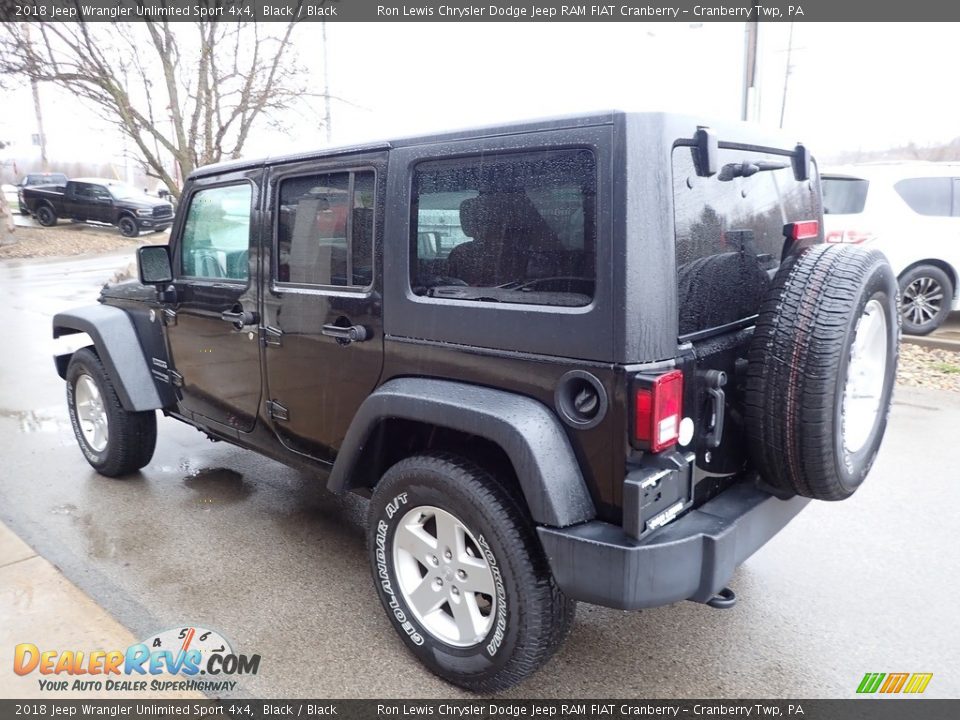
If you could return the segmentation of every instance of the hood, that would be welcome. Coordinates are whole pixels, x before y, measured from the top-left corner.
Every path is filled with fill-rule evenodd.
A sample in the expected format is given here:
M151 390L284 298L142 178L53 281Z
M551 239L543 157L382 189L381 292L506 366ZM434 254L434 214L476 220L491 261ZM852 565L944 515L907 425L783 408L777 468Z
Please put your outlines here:
M172 207L171 203L160 199L156 199L145 196L142 198L127 198L116 201L118 205L122 205L129 208L142 209L162 207Z
M114 299L145 302L157 300L156 289L152 286L142 285L137 279L131 279L115 284L108 284L103 287L100 294L100 303L107 299Z

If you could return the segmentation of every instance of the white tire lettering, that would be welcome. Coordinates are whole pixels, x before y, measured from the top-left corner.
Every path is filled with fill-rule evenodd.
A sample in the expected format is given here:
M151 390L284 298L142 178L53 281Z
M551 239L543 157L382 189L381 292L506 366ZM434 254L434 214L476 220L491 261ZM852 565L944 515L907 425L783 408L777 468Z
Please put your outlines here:
M69 418L81 451L90 463L94 464L98 462L100 458L89 448L83 438L83 434L80 426L76 409L74 392L75 388L73 383L69 381L66 383L69 414Z
M380 519L377 525L375 555L378 576L382 590L387 595L390 610L403 630L416 645L421 645L425 642L423 637L412 624L405 614L398 601L391 583L386 559L387 557L386 548L388 525L386 521ZM387 504L386 511L388 518L392 518L399 508L407 502L407 493L401 493Z
M498 652L504 640L507 621L506 617L507 611L505 588L501 572L494 555L483 535L478 535L477 540L486 559L494 579L497 604L497 615L493 635L486 647L488 653L492 658Z

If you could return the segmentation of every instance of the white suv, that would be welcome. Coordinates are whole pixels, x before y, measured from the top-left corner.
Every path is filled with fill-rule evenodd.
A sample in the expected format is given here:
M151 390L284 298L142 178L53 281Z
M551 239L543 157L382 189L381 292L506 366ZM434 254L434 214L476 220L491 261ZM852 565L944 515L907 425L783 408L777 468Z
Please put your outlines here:
M869 244L885 253L899 279L904 332L917 335L928 334L938 327L953 309L960 309L958 294L960 271L960 163L901 162L854 165L823 170L822 177L825 229L825 241Z

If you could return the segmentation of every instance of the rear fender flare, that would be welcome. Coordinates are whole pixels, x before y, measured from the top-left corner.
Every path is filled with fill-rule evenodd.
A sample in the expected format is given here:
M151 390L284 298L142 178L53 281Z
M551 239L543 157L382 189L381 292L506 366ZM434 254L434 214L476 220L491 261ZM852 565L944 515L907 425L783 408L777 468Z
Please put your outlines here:
M397 418L418 421L485 438L501 447L510 459L532 517L536 523L556 527L563 527L594 519L595 509L572 447L557 417L548 407L533 399L507 392L444 380L413 378L402 378L388 381L370 395L360 407L346 435L328 481L330 491L340 492L352 489L350 476L361 457L370 434L382 419Z

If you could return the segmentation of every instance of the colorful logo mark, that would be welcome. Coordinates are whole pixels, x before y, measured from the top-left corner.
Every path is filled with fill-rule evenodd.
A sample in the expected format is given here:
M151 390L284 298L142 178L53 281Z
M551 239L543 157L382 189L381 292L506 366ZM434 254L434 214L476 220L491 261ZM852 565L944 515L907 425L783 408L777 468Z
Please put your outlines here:
M933 673L871 673L867 672L864 676L856 691L859 694L894 694L898 693L911 694L919 694L924 692L933 677Z

